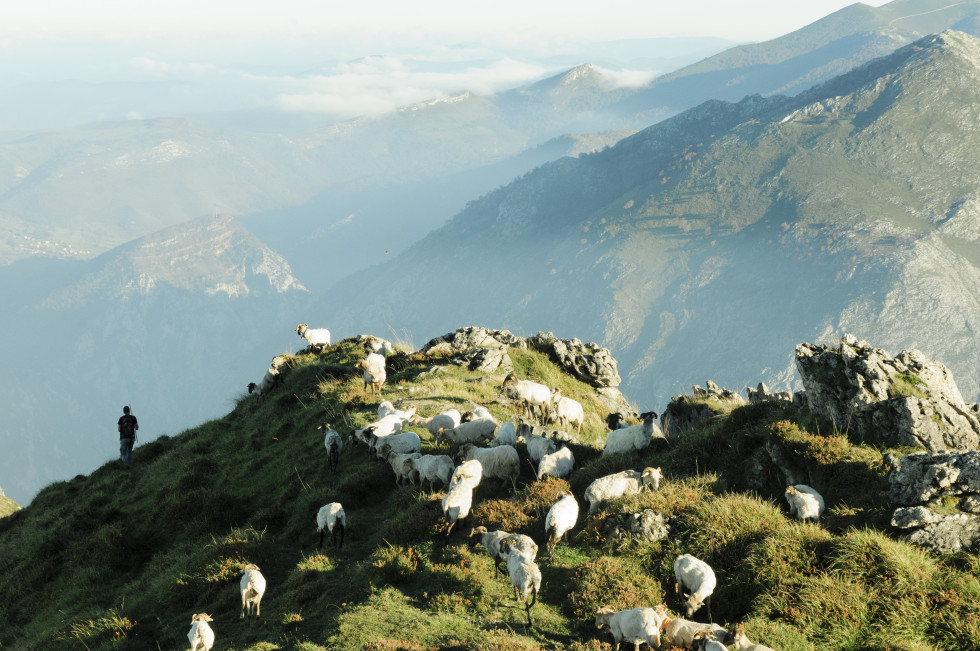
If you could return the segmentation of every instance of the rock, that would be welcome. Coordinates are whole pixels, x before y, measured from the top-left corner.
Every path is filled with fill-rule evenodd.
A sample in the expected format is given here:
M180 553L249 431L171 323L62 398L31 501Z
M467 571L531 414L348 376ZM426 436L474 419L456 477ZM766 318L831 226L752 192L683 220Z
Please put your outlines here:
M958 509L967 513L976 515L980 515L980 496L970 495L961 499L957 505Z
M709 379L705 388L695 385L690 396L681 394L673 397L661 417L662 429L671 437L680 436L692 429L707 424L717 416L727 413L733 408L745 404L745 400L737 392L720 387Z
M918 506L916 507L904 507L895 510L892 517L891 526L902 529L919 528L942 521L944 517L925 507Z
M940 363L929 360L918 350L904 351L892 360L887 353L847 334L838 345L831 347L804 343L796 347L796 365L804 385L808 404L812 411L831 420L837 428L855 441L920 446L932 451L980 449L980 407L965 404L949 370Z
M607 538L619 540L627 537L638 542L654 542L669 537L673 529L672 524L662 515L651 509L645 509L637 513L620 513L607 516L603 522L602 527Z
M504 349L509 347L526 348L527 344L525 339L514 335L506 330L491 330L478 326L468 326L431 340L419 351L426 354L440 354L449 355L461 353L474 349L490 348L497 349Z
M972 495L980 496L980 451L967 451L959 453L940 453L920 452L904 456L899 463L899 467L888 474L889 485L888 498L892 503L906 506L927 504L933 501L952 496L961 497Z
M763 402L786 403L794 403L794 394L786 391L772 393L764 382L759 382L755 390L750 387L746 387L746 393L748 397L748 402L752 404Z
M938 522L916 530L906 536L905 540L936 554L949 554L967 550L972 550L980 539L980 518L961 514L944 517Z
M499 370L509 374L513 369L513 363L505 348L484 348L474 349L460 356L457 356L453 361L459 365L466 366L471 370L489 373Z
M559 339L549 332L540 332L535 336L528 338L527 343L529 347L547 354L569 374L596 388L616 387L622 382L618 372L618 363L607 348L602 347L595 343L584 343L577 339Z

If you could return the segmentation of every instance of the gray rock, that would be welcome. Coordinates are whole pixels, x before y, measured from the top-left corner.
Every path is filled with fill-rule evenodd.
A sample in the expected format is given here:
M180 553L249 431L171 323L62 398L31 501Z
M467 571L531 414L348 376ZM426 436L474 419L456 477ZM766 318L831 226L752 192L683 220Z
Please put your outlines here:
M959 453L940 453L920 452L904 456L899 463L899 467L888 474L889 486L888 497L892 503L907 506L928 504L929 502L951 496L980 495L980 451L967 451Z
M754 404L764 402L785 403L787 404L794 403L794 395L788 391L776 392L771 392L768 387L764 382L759 382L756 389L749 387L745 388L749 403Z
M527 343L529 347L546 353L567 372L580 380L597 388L616 387L622 382L618 372L618 363L607 348L604 348L593 342L585 343L576 338L570 339L559 339L549 332L540 332L535 336L528 338Z
M693 386L691 395L678 395L673 397L661 416L661 427L671 437L681 436L692 429L706 424L718 416L728 412L734 407L746 404L745 399L738 393L729 389L720 387L709 379L705 387Z
M454 363L463 366L467 366L470 370L490 373L500 370L509 374L513 369L513 363L505 348L499 347L495 348L480 348L471 350L454 358Z
M943 517L930 509L922 506L915 507L903 507L895 510L892 517L891 526L902 529L921 528L942 521Z
M645 509L637 513L620 513L607 516L603 522L602 527L607 538L619 540L627 538L640 542L653 542L670 537L672 530L672 526L664 516L651 509Z
M509 347L526 348L526 340L513 334L506 330L492 330L478 326L468 326L431 340L419 351L428 354L439 354L450 355L467 352L473 349L491 348L496 349L505 349Z
M980 515L980 496L971 495L962 498L957 505L958 509L967 513L976 515Z
M980 518L962 514L945 517L938 522L916 530L905 537L906 540L933 553L947 554L974 549L980 539Z

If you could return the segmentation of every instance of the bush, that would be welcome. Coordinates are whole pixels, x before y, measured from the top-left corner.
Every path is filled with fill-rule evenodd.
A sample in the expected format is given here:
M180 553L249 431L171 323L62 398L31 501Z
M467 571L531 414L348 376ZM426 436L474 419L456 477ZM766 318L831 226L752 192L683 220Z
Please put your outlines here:
M625 557L618 558L603 556L578 568L571 577L569 594L566 604L570 616L582 620L594 619L596 611L604 605L610 605L618 610L640 607L653 607L664 602L664 594L659 582L652 578L649 571L645 570L636 559Z

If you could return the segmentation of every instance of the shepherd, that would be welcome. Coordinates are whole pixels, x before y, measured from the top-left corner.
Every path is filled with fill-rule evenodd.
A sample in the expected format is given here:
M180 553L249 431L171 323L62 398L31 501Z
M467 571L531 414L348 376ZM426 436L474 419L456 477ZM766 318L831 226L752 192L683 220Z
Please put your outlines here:
M117 427L120 437L120 453L123 464L128 468L131 464L131 457L132 451L136 438L136 432L139 428L138 422L136 417L130 413L130 407L127 405L123 407L123 415L119 418Z

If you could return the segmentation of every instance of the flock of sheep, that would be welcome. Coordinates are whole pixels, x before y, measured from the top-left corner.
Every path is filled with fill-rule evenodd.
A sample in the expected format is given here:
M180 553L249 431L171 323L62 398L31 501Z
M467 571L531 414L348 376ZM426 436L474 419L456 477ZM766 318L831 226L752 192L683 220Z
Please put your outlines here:
M563 429L575 424L579 433L585 416L582 404L540 383L518 379L511 373L499 388L515 400L523 421L499 423L482 405L462 414L454 408L428 417L419 416L414 405L398 410L389 400L380 400L377 420L351 433L351 441L363 445L390 466L399 485L409 482L434 492L437 484L446 491L441 503L449 536L456 524L470 515L475 487L490 479L516 491L520 460L516 445L523 441L530 461L537 465L536 478L569 476L574 466L574 455L564 443L557 444L544 426L553 418ZM773 650L749 641L741 624L733 633L714 623L707 624L670 616L664 603L654 608L639 608L617 611L607 605L596 612L596 627L610 629L617 649L621 642L633 643L635 651L644 643L659 650L662 632L670 644L686 648L722 651L728 648L757 651ZM530 612L541 586L542 576L536 561L538 546L529 536L474 527L469 536L471 545L481 544L499 572L504 563L517 601L524 604L528 625L532 625ZM703 608L711 621L710 599L718 581L710 565L686 553L674 561L675 589L680 596L686 594L685 609L688 619ZM646 467L643 471L626 470L595 479L583 493L592 514L604 503L645 490L657 490L663 477L659 468ZM601 455L634 454L647 448L655 437L664 437L656 423L656 412L641 413L639 424L623 424L621 414L610 414L605 420L610 429ZM545 542L549 560L560 539L577 524L580 506L572 493L563 492L545 517ZM363 371L364 389L379 397L386 378L385 356L395 351L389 342L376 337L365 337L365 358L355 365ZM315 517L321 550L325 533L337 549L342 548L347 522L342 503L334 502L321 507ZM792 515L804 520L817 520L824 509L823 499L814 489L802 484L785 489ZM266 583L258 567L251 564L245 568L240 582L243 618L253 613L257 618ZM193 651L209 651L214 641L210 615L194 614L188 636ZM422 454L420 435L406 429L409 424L424 427L438 444L455 444L459 465L448 455ZM320 425L330 469L336 473L344 443L342 436L328 423ZM330 345L330 331L300 324L295 331L307 340L310 350L317 351ZM261 395L271 390L279 378L284 355L274 359L261 383L249 385L249 392Z

